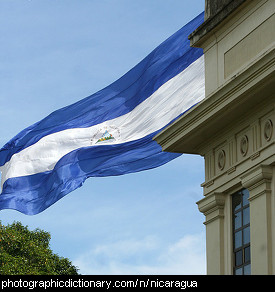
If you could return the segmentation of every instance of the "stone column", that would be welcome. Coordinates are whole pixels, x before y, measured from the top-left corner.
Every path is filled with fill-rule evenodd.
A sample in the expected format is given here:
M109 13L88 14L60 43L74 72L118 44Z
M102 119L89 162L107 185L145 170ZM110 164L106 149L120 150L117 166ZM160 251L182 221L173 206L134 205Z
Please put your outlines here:
M249 190L250 212L250 226L251 248L251 271L252 275L263 274L272 274L272 208L271 203L272 189L271 185L273 173L272 166L260 165L250 170L241 177L242 185Z
M213 274L218 275L224 274L224 215L225 195L221 193L213 193L208 195L197 203L199 208L200 212L204 213L206 220L204 223L206 226L206 244L207 266L207 274L209 275Z

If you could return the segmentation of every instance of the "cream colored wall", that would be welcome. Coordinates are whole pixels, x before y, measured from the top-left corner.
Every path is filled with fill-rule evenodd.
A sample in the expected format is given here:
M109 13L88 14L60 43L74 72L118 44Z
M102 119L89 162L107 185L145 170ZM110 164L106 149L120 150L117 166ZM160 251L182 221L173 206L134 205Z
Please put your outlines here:
M243 12L232 16L222 28L214 29L211 34L203 45L205 58L206 96L210 95L227 82L233 77L252 63L258 58L261 58L263 51L267 51L274 45L275 23L274 10L275 12L275 1L269 0L264 0L260 1L247 1L248 5L241 11Z
M197 202L199 210L205 215L206 237L207 267L207 274L233 274L233 261L232 218L231 195L243 188L247 188L250 193L251 263L253 274L275 274L275 97L274 93L275 73L274 13L275 9L275 0L248 0L236 9L232 14L216 27L206 34L197 39L195 45L204 48L206 79L206 98L186 113L154 138L162 147L164 151L199 154L205 157L205 181L202 185L204 198Z
M275 121L275 98L274 91L264 93L263 102L249 109L246 114L240 117L228 127L212 136L200 147L199 151L205 158L205 181L202 185L204 189L204 198L197 203L200 210L205 214L207 258L207 274L233 274L232 218L231 195L243 187L248 188L250 192L251 256L252 274L275 274ZM210 98L236 78L254 64L260 64L264 57L269 55L273 61L271 70L274 74L275 8L275 1L269 0L249 1L237 14L233 14L227 23L213 31L211 35L203 45L205 57L206 74L206 98ZM265 132L267 125L271 120L273 127L270 139ZM222 197L223 204L220 203Z
M205 181L202 185L204 188L204 195L206 196L214 191L221 192L225 190L222 188L226 183L226 188L234 187L239 180L239 176L247 170L260 163L270 163L269 159L273 160L275 141L275 96L270 94L268 98L262 105L258 105L242 116L233 124L229 127L218 133L203 145L201 145L201 153L205 158ZM273 125L271 137L269 141L265 138L265 126L271 121ZM224 165L218 160L221 152L225 154ZM243 141L246 141L247 150L243 144Z
M272 218L274 215L274 209L271 203L274 199L272 196L272 191L271 187L273 176L274 166L264 165L260 165L249 171L242 177L242 184L249 190L250 194L249 198L250 204L250 226L251 248L251 274L274 274L273 260L274 254L274 243L272 240L272 230L274 229L274 225L272 225Z
M197 203L200 210L206 217L205 223L206 227L207 269L207 274L232 274L233 259L232 234L232 218L231 195L243 188L247 188L250 192L251 248L252 274L275 274L275 169L275 127L273 127L272 135L271 139L267 141L264 129L266 124L270 121L275 125L275 96L270 96L270 103L265 104L261 109L257 108L245 117L232 126L232 129L222 133L214 139L212 144L208 144L205 148L208 156L205 161L211 174L208 174L208 180L203 184L205 197ZM248 137L248 148L244 157L241 152L240 141L243 136ZM226 163L223 169L219 169L218 156L219 151L224 151ZM228 157L234 157L231 164Z

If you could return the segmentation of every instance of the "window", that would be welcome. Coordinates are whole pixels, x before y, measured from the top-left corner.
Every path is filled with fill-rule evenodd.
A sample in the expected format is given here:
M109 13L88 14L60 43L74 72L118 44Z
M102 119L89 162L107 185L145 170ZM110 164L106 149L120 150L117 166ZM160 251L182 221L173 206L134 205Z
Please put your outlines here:
M250 223L249 200L248 202L249 193L247 189L243 189L232 196L233 228L233 243L234 265L234 269L233 271L235 275L247 275L251 274L250 244Z

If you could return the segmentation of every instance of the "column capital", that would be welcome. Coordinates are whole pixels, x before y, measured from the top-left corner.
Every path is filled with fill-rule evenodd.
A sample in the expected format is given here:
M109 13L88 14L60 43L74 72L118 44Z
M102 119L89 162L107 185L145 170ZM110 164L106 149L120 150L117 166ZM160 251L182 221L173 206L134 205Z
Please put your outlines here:
M202 212L206 217L205 225L212 221L222 217L224 217L224 215L225 195L222 193L215 192L213 193L206 196L206 197L199 201L197 203L200 212Z
M250 197L249 199L250 201L258 197L262 194L267 192L271 192L271 182L273 174L273 171L272 166L264 165L258 165L245 173L241 178L242 185L250 191Z

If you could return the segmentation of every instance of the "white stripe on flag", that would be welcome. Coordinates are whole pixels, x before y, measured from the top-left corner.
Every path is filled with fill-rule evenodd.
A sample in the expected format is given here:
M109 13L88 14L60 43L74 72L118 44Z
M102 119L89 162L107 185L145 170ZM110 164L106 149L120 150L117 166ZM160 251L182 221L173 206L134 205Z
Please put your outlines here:
M202 56L176 76L168 81L143 102L130 112L124 115L97 125L86 128L75 128L62 131L45 136L36 143L13 155L10 161L0 168L2 172L1 187L8 178L24 176L52 170L57 162L65 155L76 149L83 147L93 146L95 143L91 142L91 138L97 133L100 128L110 128L114 127L120 129L120 135L117 139L108 141L103 144L119 144L139 139L162 128L179 115L204 98L204 56Z

